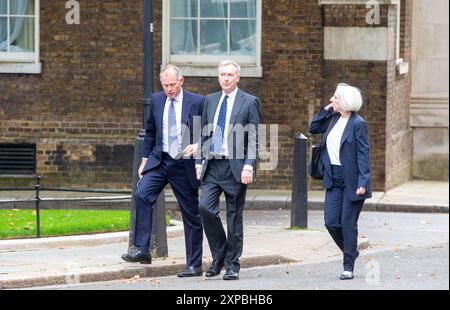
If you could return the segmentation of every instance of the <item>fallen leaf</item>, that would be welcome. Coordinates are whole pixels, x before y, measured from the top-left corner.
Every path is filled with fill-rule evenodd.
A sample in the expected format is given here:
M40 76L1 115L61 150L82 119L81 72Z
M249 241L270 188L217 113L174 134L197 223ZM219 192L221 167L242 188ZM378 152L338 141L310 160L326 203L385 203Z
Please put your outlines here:
M153 285L155 285L159 286L161 284L161 280L159 279L151 279L147 281L149 282Z

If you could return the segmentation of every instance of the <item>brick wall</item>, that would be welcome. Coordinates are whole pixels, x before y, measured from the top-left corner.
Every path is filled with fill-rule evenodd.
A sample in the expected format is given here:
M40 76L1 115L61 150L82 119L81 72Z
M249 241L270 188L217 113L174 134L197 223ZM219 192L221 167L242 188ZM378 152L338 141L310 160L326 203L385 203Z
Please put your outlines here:
M395 58L385 61L325 60L324 65L324 100L328 100L334 92L336 85L342 81L362 89L364 105L359 114L368 122L371 151L372 182L374 190L384 191L409 179L411 175L412 145L412 136L409 126L409 108L410 74L399 76L396 72ZM368 11L364 5L324 5L323 9L324 15L324 25L330 27L390 27L395 30L396 10L394 6L380 5L380 25L369 25L366 21L366 15ZM410 43L411 7L408 1L407 6L403 6L402 35L402 54L407 62L410 58ZM390 46L391 52L395 51L395 45ZM394 36L390 40L395 43Z
M0 142L37 143L38 172L45 175L44 184L58 186L123 188L130 187L134 140L141 126L142 62L142 2L110 1L85 1L81 3L81 25L66 25L65 20L65 2L53 1L41 1L41 55L44 72L40 75L0 75ZM293 140L296 133L307 133L311 117L332 95L337 83L346 82L360 87L364 93L365 107L360 113L369 123L374 190L383 190L408 178L413 138L408 131L409 76L397 76L393 63L362 61L323 61L324 26L349 27L366 27L365 18L368 9L360 5L332 5L318 6L317 0L294 1L284 0L263 0L262 62L264 78L242 78L240 85L242 89L261 98L264 124L279 124L279 164L275 171L259 172L258 182L254 187L265 189L290 189L292 184ZM162 57L161 48L162 0L154 1L155 35L154 54L155 90L160 90L158 75ZM205 95L219 90L217 79L187 77L185 88ZM405 9L404 44L401 49L406 60L410 54L410 4ZM381 27L394 23L391 6L381 5ZM318 188L320 184L312 182L312 186Z
M258 171L258 182L254 187L265 189L291 189L292 179L293 145L295 133L300 132L306 134L309 126L308 105L314 105L322 96L323 46L323 32L321 12L316 0L299 1L281 0L264 0L262 9L263 15L262 50L263 78L242 78L239 86L243 90L259 97L262 101L263 119L264 124L278 124L280 133L279 142L279 163L277 169L273 171ZM221 90L216 78L209 78L187 77L185 87L191 91L206 94ZM156 69L160 66L162 57L160 40L161 36L161 30L159 26L161 19L161 1L156 1L155 5L157 26L155 36L156 43L155 50ZM159 85L159 81L155 80L155 85Z
M41 1L41 55L43 70L41 75L0 74L0 142L28 142L37 144L37 172L44 175L43 184L55 186L97 187L129 187L131 182L131 169L133 157L133 143L141 124L141 63L142 55L141 35L142 31L141 2L109 1L81 1L81 25L67 25L65 21L65 1Z
M387 87L386 92L387 96L386 143L386 190L390 189L409 180L412 176L413 156L413 133L410 124L410 105L411 83L411 74L400 75L396 69L395 59L391 59L387 65ZM411 1L402 0L401 29L401 47L400 56L406 62L411 63L411 38L412 16L412 5ZM389 19L389 23L391 27L395 27L397 19L396 9L390 6Z

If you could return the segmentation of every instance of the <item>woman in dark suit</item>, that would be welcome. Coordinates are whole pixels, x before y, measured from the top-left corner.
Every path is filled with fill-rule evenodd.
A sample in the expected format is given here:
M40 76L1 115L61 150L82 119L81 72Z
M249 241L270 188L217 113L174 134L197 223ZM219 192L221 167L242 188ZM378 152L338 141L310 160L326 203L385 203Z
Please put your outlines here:
M362 108L362 97L360 91L356 88L346 84L339 84L334 95L331 99L331 104L325 107L314 117L309 130L310 134L318 134L323 133L326 145L322 150L322 160L324 164L324 171L323 186L326 190L325 205L325 226L335 242L344 254L344 271L340 277L341 280L350 280L354 278L353 274L355 262L359 254L357 247L358 230L357 222L365 200L372 197L371 185L370 154L368 131L367 123L356 113Z

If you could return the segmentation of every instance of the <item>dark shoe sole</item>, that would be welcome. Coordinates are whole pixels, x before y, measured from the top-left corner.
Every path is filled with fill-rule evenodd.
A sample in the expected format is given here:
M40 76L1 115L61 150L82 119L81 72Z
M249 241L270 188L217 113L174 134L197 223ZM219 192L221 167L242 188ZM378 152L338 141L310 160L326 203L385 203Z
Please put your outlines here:
M341 280L343 281L352 280L355 278L353 277L345 277L341 276L340 279Z
M120 257L126 262L131 263L149 264L152 264L152 260L150 259L146 260L138 261L131 260L124 257Z
M188 275L183 275L177 274L177 277L182 278L188 278L197 277L201 277L202 275L203 274Z

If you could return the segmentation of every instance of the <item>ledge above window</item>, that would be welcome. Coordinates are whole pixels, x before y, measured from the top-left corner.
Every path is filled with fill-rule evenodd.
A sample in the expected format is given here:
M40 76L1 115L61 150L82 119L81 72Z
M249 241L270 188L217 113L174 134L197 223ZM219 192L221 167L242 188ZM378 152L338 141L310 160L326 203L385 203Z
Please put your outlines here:
M185 77L218 77L218 65L204 65L182 64L174 64L178 66ZM263 66L241 66L241 77L250 77L259 78L263 77Z
M0 62L0 74L41 74L42 72L42 65L40 62L36 63L4 63Z

